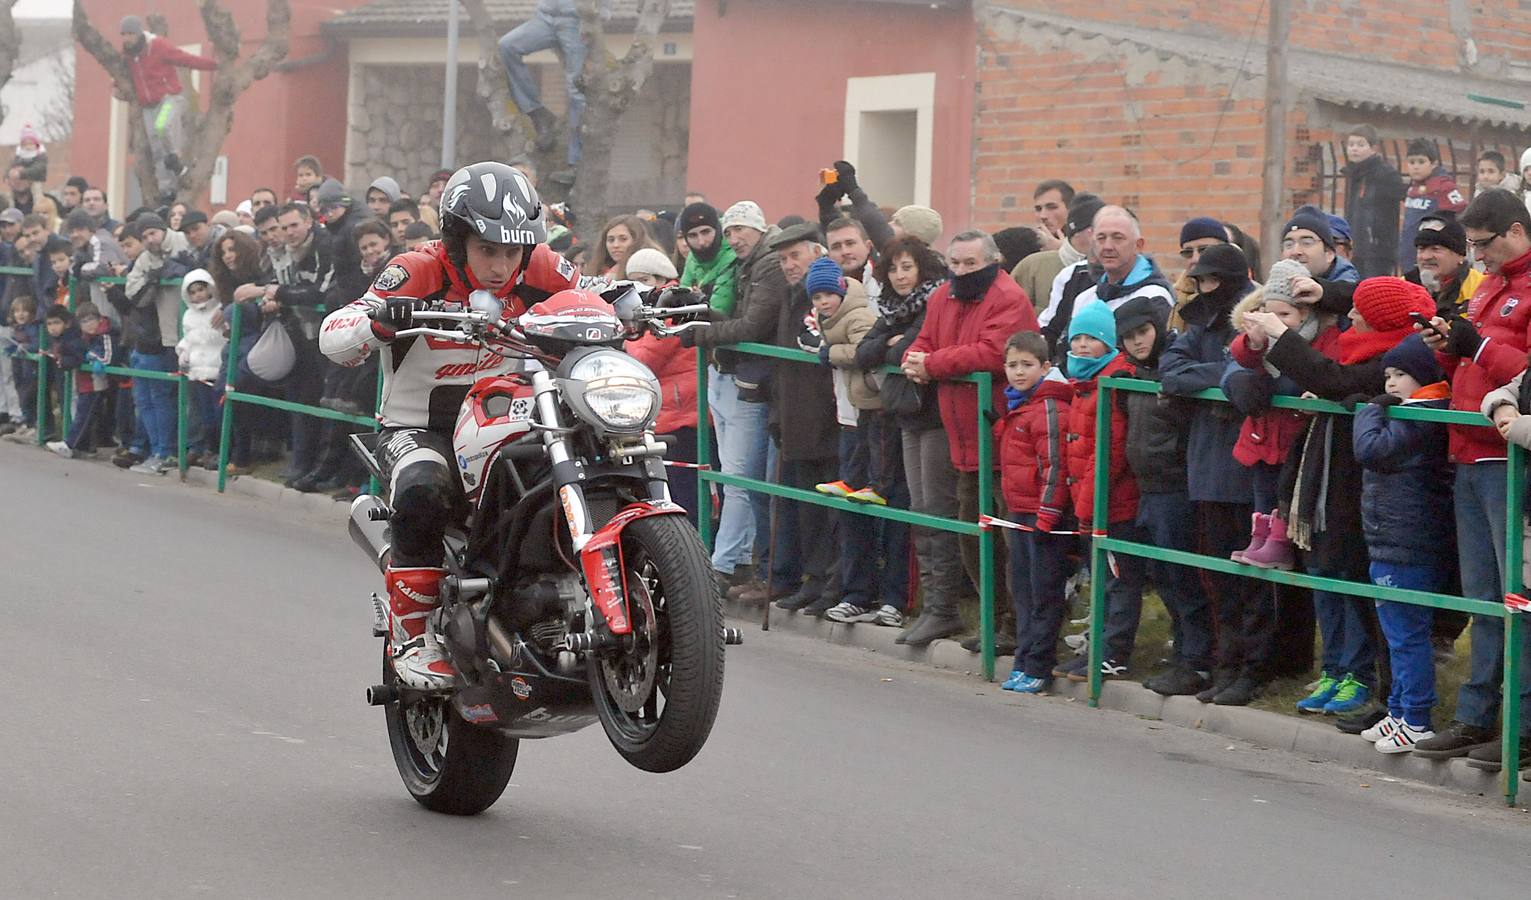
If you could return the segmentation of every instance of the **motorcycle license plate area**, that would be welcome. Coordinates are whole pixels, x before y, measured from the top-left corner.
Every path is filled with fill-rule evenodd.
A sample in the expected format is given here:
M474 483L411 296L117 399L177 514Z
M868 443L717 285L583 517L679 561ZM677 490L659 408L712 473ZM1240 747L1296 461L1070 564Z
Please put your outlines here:
M597 719L586 682L548 677L532 672L499 673L489 683L460 689L453 697L453 703L464 720L479 726L493 728L512 737L530 739L553 737L575 732L595 723Z

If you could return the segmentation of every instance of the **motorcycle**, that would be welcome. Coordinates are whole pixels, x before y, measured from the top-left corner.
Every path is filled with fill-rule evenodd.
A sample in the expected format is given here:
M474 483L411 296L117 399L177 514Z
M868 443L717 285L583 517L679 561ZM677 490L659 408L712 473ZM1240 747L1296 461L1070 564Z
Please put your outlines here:
M652 432L662 393L653 371L619 349L623 340L649 332L670 336L705 324L706 305L651 307L631 289L609 302L552 310L539 303L515 320L502 320L499 300L476 291L465 308L416 311L413 326L396 334L478 347L480 360L525 359L523 373L479 378L461 404L453 440L457 469L471 512L445 535L447 576L431 624L460 675L451 689L431 692L401 684L390 661L385 598L373 593L374 635L383 638L383 681L367 690L368 703L384 707L393 757L406 788L418 802L435 812L477 814L496 802L512 776L520 740L561 737L600 721L611 744L633 766L656 774L677 770L702 750L722 698L725 645L743 642L740 633L723 625L721 600L706 550L682 508L670 501L664 457L667 444ZM383 499L363 495L351 507L349 532L380 569L388 566L390 508ZM353 435L354 448L373 475L386 485L378 460L378 434Z

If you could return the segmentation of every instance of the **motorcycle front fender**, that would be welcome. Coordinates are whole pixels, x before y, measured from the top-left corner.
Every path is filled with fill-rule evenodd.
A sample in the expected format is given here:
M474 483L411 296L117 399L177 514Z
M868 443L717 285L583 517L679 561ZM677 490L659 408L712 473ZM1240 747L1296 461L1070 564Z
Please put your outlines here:
M631 622L628 614L626 573L621 546L622 533L631 523L648 517L670 515L686 515L683 508L671 501L638 501L622 509L594 534L581 552L581 566L593 605L599 610L611 632L616 635L631 634Z

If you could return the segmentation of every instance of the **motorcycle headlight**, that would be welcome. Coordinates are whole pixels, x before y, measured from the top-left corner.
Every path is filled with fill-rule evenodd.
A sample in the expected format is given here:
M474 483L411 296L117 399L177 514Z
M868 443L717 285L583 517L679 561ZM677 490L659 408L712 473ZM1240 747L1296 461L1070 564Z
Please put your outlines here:
M601 425L614 431L633 432L643 430L653 422L658 414L661 396L658 380L650 369L632 357L617 351L600 351L580 358L570 369L568 376L571 381L584 383L577 406L583 406Z

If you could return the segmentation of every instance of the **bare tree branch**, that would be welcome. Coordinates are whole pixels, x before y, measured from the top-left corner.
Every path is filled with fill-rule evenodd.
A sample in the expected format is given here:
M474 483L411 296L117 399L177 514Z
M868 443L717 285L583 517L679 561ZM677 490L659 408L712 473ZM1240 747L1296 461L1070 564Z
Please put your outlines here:
M582 154L569 200L581 239L590 240L607 219L612 154L622 118L651 74L658 33L669 15L671 0L642 0L637 15L632 44L619 61L607 51L599 0L577 0L582 36L590 50L579 80L587 101L581 128Z
M0 89L9 81L20 55L21 45L21 38L14 19L13 10L16 0L0 0Z
M266 35L254 53L242 58L242 35L231 12L218 0L198 0L198 7L217 68L211 77L211 89L205 92L206 109L199 114L190 108L186 112L185 144L179 155L186 169L179 180L175 194L180 199L193 199L206 191L220 150L232 127L236 101L253 82L267 76L288 53L291 14L289 0L266 0ZM77 42L105 69L113 81L115 97L130 104L130 146L135 158L135 172L146 199L159 195L153 162L148 151L148 136L127 58L91 24L82 0L75 0L73 30ZM153 13L147 18L151 32L163 36L169 25L162 16Z

